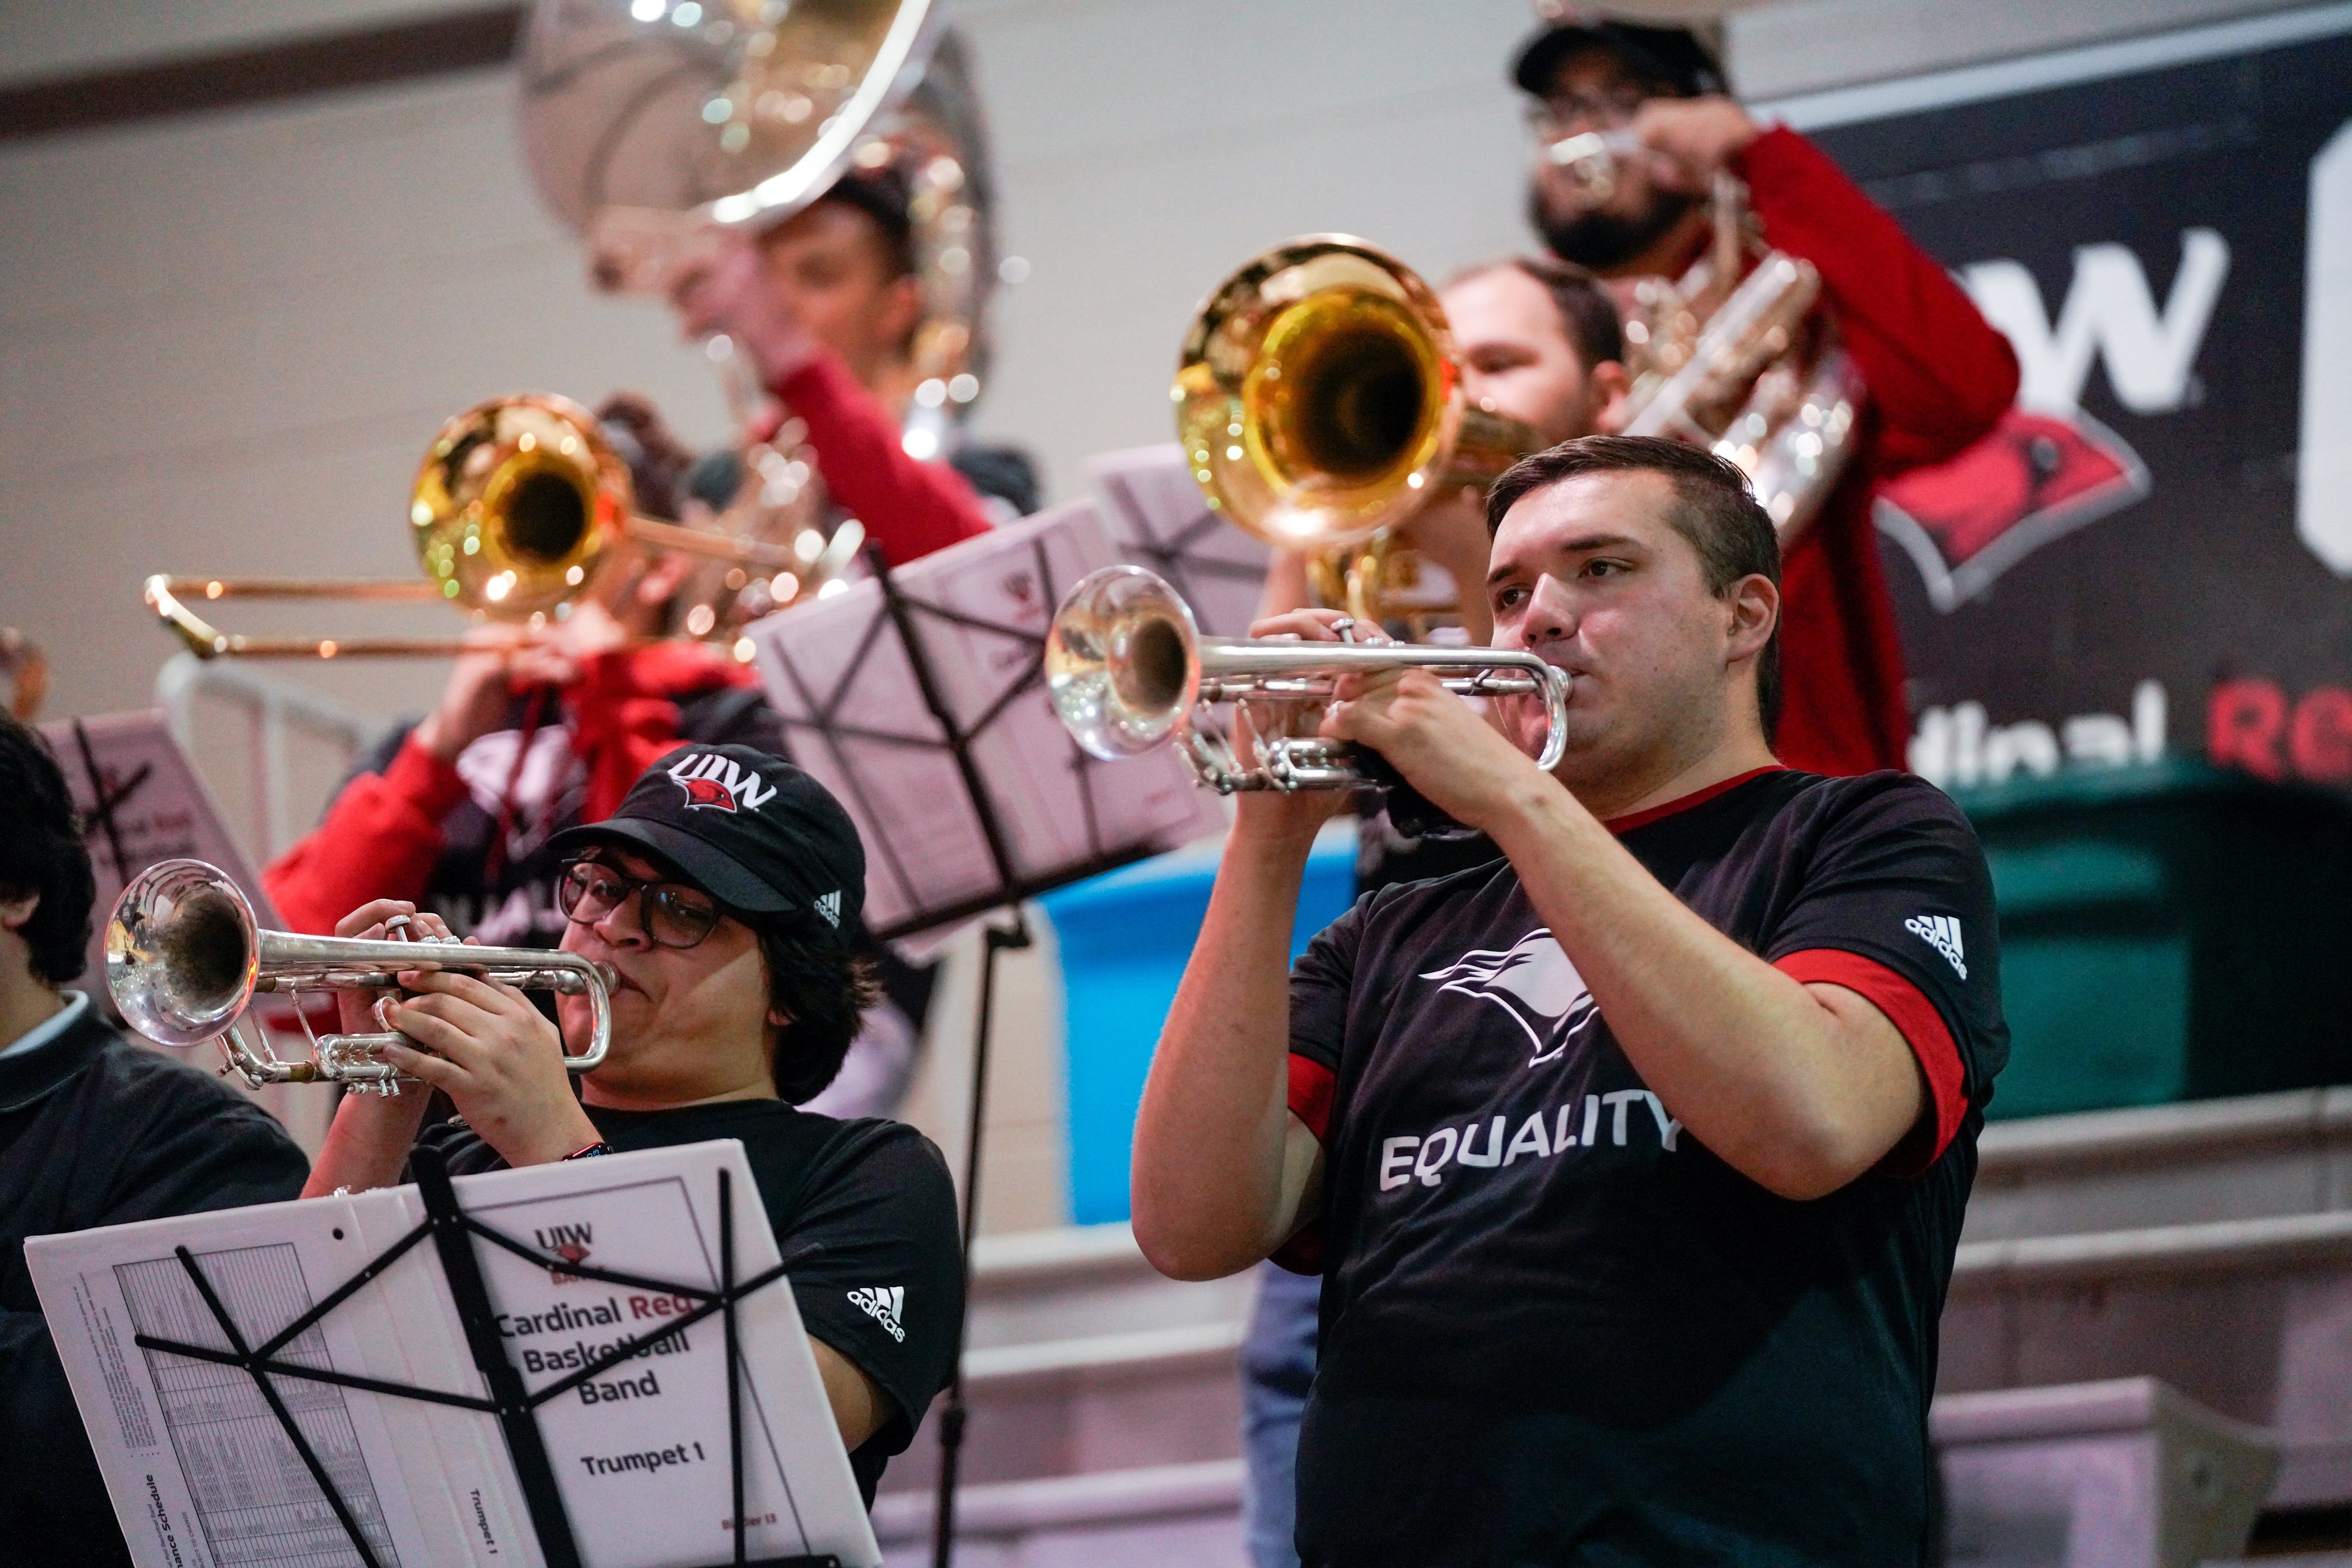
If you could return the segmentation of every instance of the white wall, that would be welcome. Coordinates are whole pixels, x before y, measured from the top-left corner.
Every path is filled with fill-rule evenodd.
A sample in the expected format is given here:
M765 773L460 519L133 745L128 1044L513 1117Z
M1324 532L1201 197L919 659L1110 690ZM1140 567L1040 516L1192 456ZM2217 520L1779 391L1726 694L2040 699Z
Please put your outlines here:
M520 163L508 72L488 71L0 146L0 624L24 627L54 658L51 717L143 706L171 643L138 603L149 571L407 576L402 515L415 466L441 419L485 395L543 388L593 402L617 386L649 392L691 438L719 439L722 405L713 379L656 308L595 298L583 285L576 245L541 215ZM1520 194L1526 146L1504 62L1532 23L1524 0L966 0L960 6L996 136L1005 247L1034 268L997 306L998 363L978 428L1035 451L1056 497L1076 494L1087 453L1168 438L1167 384L1179 335L1196 299L1256 248L1313 228L1358 232L1433 275L1526 244ZM1766 97L2266 7L2258 0L1792 0L1733 19L1733 70L1751 97ZM0 5L0 85L457 8L471 0L93 0L79 5ZM1049 1039L1007 1045L1026 1090L1003 1092L990 1228L1052 1217ZM420 708L439 686L436 664L300 666L300 677L368 713ZM440 628L431 611L236 607L235 626L256 630ZM223 727L198 748L236 825L245 825L236 731ZM960 1121L944 1048L920 1099L943 1137ZM334 768L314 758L301 776L321 794Z
M646 389L696 438L722 434L713 380L653 308L595 298L582 284L575 246L541 215L516 152L508 73L485 72L0 146L0 624L22 626L57 656L52 714L141 704L168 644L137 603L138 578L150 569L405 574L399 516L414 464L440 418L479 397L534 386L593 399L617 385ZM999 366L978 426L1040 454L1056 496L1076 493L1084 455L1167 435L1166 377L1190 307L1222 273L1266 243L1312 228L1351 229L1433 274L1522 244L1519 109L1501 70L1530 17L1523 0L968 0L961 7L998 142L1005 246L1034 269L998 304ZM1756 97L2256 7L2242 0L1795 0L1733 18L1734 67ZM449 8L457 0L111 0L85 6L0 6L0 73L17 79ZM325 689L373 712L416 706L437 683L429 664L315 671ZM320 622L318 613L246 607L239 624L271 629ZM333 610L323 619L347 630L390 624L399 612Z

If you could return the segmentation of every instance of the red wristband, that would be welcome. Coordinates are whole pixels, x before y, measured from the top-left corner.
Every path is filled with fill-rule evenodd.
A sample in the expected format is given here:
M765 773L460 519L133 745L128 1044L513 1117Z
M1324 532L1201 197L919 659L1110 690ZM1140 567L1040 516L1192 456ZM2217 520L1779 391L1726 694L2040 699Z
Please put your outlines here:
M562 1161L570 1161L583 1158L607 1154L612 1152L607 1142L600 1138L562 1157Z

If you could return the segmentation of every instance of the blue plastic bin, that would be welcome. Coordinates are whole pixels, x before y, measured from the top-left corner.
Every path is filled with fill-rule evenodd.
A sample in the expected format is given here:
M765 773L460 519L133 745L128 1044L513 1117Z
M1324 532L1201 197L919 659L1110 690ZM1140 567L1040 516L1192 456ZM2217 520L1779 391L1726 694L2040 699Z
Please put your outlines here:
M1202 921L1216 868L1215 858L1191 849L1164 856L1054 892L1040 900L1055 928L1064 980L1070 1194L1075 1222L1087 1225L1124 1220L1129 1216L1129 1152L1139 1100L1151 1054ZM1345 840L1320 845L1308 860L1292 946L1294 958L1316 933L1345 911L1354 896L1354 850Z

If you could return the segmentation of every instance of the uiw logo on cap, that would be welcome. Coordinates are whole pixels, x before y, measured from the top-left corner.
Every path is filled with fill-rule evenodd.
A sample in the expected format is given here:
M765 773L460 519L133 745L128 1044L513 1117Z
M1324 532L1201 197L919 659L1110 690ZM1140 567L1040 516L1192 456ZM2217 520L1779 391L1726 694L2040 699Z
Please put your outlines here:
M743 809L757 810L778 794L778 787L763 785L758 773L748 771L723 755L688 752L667 772L682 787L688 807L735 812Z

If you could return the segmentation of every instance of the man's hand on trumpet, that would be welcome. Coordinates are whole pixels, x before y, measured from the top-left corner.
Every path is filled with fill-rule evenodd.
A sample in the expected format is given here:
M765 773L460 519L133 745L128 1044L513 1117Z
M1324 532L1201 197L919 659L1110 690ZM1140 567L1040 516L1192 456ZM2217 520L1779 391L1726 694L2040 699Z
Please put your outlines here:
M597 1134L572 1094L560 1033L520 990L467 974L420 970L397 976L404 993L383 1006L382 1023L417 1041L417 1047L387 1046L383 1059L421 1084L405 1083L390 1119L402 1123L410 1141L430 1089L445 1090L468 1122L514 1166L556 1160L597 1140ZM377 900L340 921L336 935L383 941L395 918L407 917L411 940L446 941L451 933L442 918L404 900ZM372 1032L380 1027L371 994L341 991L338 998L346 1032Z
M1236 829L1248 835L1309 842L1323 825L1349 805L1349 795L1342 791L1313 790L1294 792L1259 791L1236 795ZM1245 767L1255 761L1256 737L1315 735L1322 705L1307 700L1257 699L1235 704L1231 748ZM1287 639L1307 642L1386 643L1390 638L1338 611L1305 607L1254 622L1248 634L1254 638Z
M1340 678L1336 700L1326 711L1319 732L1327 738L1354 742L1381 754L1428 801L1464 826L1489 832L1526 801L1530 790L1559 789L1486 713L1445 687L1440 675L1428 669L1405 668Z
M387 1022L424 1047L387 1047L385 1060L446 1093L468 1123L514 1167L553 1162L599 1141L599 1135L573 1094L557 1027L518 989L464 973L430 972L402 974L402 984L411 994L386 1009Z

